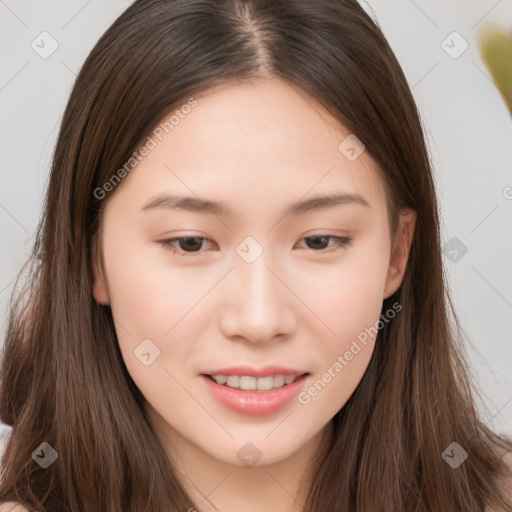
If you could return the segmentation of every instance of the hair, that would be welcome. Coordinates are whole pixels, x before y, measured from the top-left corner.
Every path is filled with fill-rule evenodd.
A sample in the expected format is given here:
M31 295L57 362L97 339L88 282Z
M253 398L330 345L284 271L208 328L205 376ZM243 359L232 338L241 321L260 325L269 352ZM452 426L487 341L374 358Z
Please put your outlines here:
M355 0L137 0L116 19L90 52L79 73L67 103L52 160L48 188L31 255L20 272L11 299L1 370L0 420L13 427L3 458L0 501L15 500L32 510L78 512L184 511L194 506L158 439L144 408L144 398L127 371L118 346L111 309L94 301L92 259L106 201L98 192L145 141L163 117L199 92L215 85L266 77L279 78L313 98L365 144L385 184L391 230L395 234L401 209L416 209L417 223L402 286L382 303L385 312L397 301L403 311L379 331L370 363L356 390L333 419L334 435L327 454L318 460L305 508L309 511L482 511L489 503L509 507L499 482L508 475L503 455L512 449L512 441L493 433L477 415L474 387L464 355L463 333L447 289L440 245L440 222L431 165L417 108L400 65L378 25ZM58 459L45 470L35 463L31 454L45 441L58 453ZM470 457L455 470L440 455L454 441L467 451ZM20 288L20 276L29 275Z

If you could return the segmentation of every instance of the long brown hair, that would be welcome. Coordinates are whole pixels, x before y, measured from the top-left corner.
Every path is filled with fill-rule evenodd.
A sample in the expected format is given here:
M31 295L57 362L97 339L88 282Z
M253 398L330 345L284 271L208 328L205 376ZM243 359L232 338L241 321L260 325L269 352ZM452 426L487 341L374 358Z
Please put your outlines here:
M477 416L473 386L463 355L462 331L446 288L440 244L440 224L431 167L418 111L402 70L379 27L354 0L137 0L114 22L91 51L75 82L63 118L53 158L48 191L31 258L20 272L27 277L12 300L1 369L0 420L14 427L3 458L0 501L18 501L38 511L95 512L184 511L193 506L143 410L144 399L126 369L118 346L111 309L96 302L92 294L92 249L107 198L96 193L129 159L164 116L201 90L219 84L265 76L278 77L313 97L355 134L378 164L386 185L392 233L396 230L399 208L415 208L418 216L408 265L401 287L382 304L385 312L397 301L404 310L380 330L370 364L355 392L333 419L335 429L330 451L318 462L305 509L309 511L412 511L477 512L490 503L509 507L499 489L506 472L502 454L512 449L512 443L491 432ZM59 454L57 460L44 470L31 456L45 442ZM441 455L455 441L468 453L468 459L455 469Z

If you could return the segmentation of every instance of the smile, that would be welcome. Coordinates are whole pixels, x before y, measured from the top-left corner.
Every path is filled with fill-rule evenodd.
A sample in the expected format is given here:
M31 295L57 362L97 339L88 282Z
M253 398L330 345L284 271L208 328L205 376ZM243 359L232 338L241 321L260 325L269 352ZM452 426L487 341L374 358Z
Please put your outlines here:
M212 375L200 375L208 390L216 401L226 408L237 413L249 416L261 416L276 413L290 403L302 389L308 374L292 375L275 374L264 377L258 377L243 375L224 375L216 373Z
M257 377L242 375L232 375L228 376L224 375L213 375L209 376L215 383L232 388L247 391L269 391L275 389L277 389L295 382L300 376L288 375L278 375L263 377Z

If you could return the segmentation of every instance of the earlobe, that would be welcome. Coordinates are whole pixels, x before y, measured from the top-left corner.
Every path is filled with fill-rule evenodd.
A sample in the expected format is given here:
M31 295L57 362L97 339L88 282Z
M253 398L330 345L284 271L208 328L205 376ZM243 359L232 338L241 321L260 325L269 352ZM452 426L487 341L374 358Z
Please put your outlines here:
M387 298L397 291L402 282L406 269L416 225L417 213L415 210L407 209L400 214L395 242L390 259L383 298Z
M92 254L93 282L93 296L97 302L103 305L110 305L110 299L102 267L101 254L98 246L95 241L93 245Z

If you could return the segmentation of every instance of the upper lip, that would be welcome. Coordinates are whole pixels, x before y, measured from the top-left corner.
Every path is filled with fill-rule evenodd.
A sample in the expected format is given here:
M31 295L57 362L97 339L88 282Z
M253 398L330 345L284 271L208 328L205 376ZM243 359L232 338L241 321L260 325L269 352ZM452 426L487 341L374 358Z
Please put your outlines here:
M301 370L276 366L267 366L260 368L255 368L247 366L239 366L235 367L223 368L205 372L204 375L223 375L227 376L236 375L241 376L264 377L276 375L280 375L289 376L289 375L298 376L309 373Z

